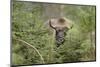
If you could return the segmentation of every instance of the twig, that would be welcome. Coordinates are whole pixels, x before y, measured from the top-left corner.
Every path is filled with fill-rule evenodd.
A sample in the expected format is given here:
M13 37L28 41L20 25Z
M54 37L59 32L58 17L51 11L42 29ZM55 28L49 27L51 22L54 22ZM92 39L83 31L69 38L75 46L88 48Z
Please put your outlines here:
M40 53L37 48L34 48L36 47L32 45L23 40L19 39L14 39L20 41L26 44L36 50L36 51L40 57L40 58L42 61L42 63L45 63L43 57Z

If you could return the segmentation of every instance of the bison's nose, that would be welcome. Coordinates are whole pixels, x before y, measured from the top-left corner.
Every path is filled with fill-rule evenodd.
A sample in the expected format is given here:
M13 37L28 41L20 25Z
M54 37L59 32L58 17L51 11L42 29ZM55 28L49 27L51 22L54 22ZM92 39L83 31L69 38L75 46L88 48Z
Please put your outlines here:
M65 41L64 37L65 35L63 31L57 31L56 34L56 39L57 47L59 47L62 43L63 45L64 40Z

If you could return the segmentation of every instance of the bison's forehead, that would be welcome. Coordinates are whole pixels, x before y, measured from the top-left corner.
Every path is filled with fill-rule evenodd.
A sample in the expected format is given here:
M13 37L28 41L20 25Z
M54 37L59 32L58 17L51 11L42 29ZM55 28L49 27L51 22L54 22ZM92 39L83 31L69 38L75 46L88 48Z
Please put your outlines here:
M51 19L51 25L56 28L59 27L60 28L64 28L65 27L70 28L71 24L70 21L64 18L59 18L61 19Z

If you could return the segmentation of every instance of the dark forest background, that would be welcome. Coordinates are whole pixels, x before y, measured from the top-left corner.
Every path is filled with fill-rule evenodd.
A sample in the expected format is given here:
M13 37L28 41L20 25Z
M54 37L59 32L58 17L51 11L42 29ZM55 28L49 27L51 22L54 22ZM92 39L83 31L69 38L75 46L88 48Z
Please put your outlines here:
M14 65L18 65L37 64L42 64L61 63L73 62L86 61L95 61L95 55L96 51L95 47L95 36L96 16L95 11L96 13L96 7L87 5L89 6L83 5L85 6L79 5L72 5L54 4L42 3L26 2L16 1L14 0L12 3L12 13L11 18L12 16L12 23L11 21L12 27L12 48L12 64ZM57 48L55 44L52 35L53 37L53 33L47 29L45 25L44 25L47 20L52 18L55 17L60 17L63 16L69 19L73 22L73 28L68 31L66 36L64 44Z

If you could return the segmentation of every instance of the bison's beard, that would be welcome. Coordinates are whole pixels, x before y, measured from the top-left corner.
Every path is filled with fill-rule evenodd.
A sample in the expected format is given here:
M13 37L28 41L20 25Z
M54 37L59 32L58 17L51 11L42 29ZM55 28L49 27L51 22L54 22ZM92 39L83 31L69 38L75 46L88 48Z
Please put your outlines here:
M60 45L64 43L65 40L64 36L65 38L66 33L64 31L60 30L58 30L57 32L56 30L56 35L55 35L57 47L61 46Z

